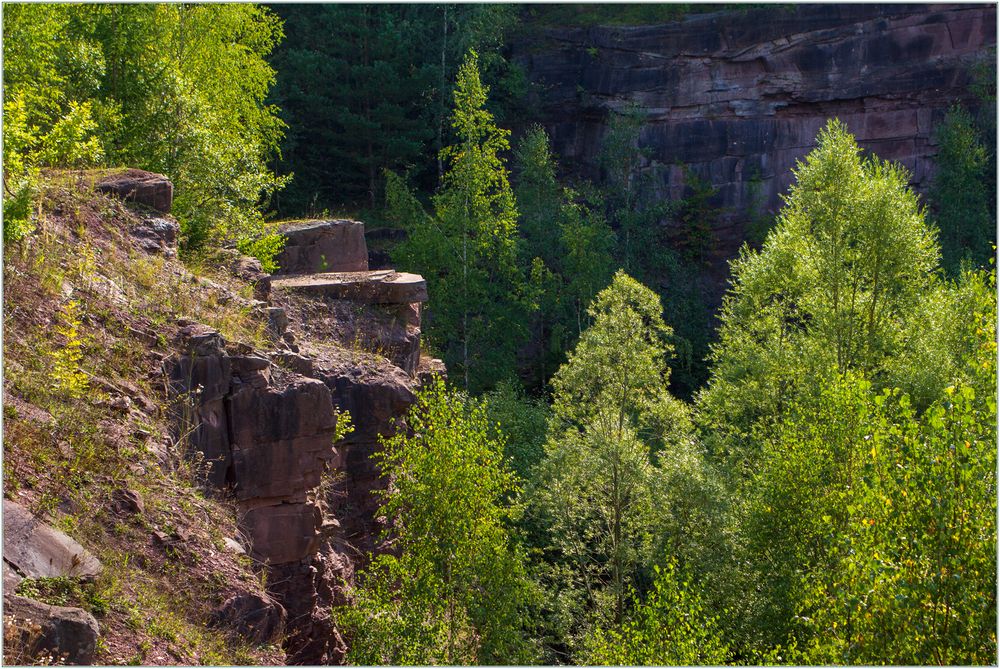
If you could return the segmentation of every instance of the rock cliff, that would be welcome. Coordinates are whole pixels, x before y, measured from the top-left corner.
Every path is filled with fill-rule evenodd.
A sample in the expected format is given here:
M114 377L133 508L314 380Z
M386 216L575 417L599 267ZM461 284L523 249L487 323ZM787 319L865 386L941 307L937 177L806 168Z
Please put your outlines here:
M755 207L774 212L791 181L791 169L815 144L816 134L829 117L840 117L863 145L883 158L901 162L912 172L915 188L926 189L933 170L934 130L948 108L957 102L975 104L969 88L973 67L982 60L995 60L996 5L827 4L771 7L703 14L665 25L545 29L515 42L513 58L525 68L538 93L539 120L548 129L561 164L575 166L584 176L597 177L600 149L610 113L638 104L645 121L638 143L649 151L646 169L654 169L661 194L673 199L684 196L684 166L719 190L714 202L724 209L713 229L719 262L733 256L746 236L745 224Z
M346 649L330 618L331 606L344 602L343 587L376 544L379 531L376 490L385 487L370 456L377 450L379 435L391 435L415 398L421 372L441 368L439 361L420 360L420 304L428 298L422 277L390 271L368 272L363 224L351 221L319 221L288 227L286 233L293 243L286 253L285 276L258 278L259 309L266 317L274 350L262 351L224 340L216 330L194 322L182 322L173 348L178 352L164 363L177 404L176 428L205 459L208 485L237 499L251 556L269 570L269 591L288 612L285 649L292 664L339 663ZM348 437L335 444L338 423L347 411L354 426Z

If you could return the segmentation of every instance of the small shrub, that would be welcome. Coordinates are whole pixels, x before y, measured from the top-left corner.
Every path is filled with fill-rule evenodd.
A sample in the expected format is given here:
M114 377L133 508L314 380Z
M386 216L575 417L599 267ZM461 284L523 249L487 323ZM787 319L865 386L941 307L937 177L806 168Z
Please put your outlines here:
M264 272L273 273L278 269L277 259L284 247L286 239L283 235L271 233L251 239L243 240L237 244L238 251L246 255L251 256L259 260Z
M51 374L54 387L59 392L75 399L82 398L88 388L88 377L79 366L83 358L82 350L84 339L80 332L79 303L71 299L59 312L56 332L66 339L64 345L50 353L53 367Z

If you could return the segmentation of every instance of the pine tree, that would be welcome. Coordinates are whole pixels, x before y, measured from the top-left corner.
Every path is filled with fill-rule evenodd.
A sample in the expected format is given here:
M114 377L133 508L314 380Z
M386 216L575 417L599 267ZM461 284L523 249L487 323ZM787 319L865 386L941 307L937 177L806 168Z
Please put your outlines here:
M408 240L397 249L397 259L427 276L435 300L428 310L430 339L445 347L445 360L467 390L480 390L513 373L516 352L524 336L520 301L523 282L517 263L517 209L501 153L509 149L509 131L498 128L486 105L488 89L480 81L477 54L471 51L459 71L454 96L452 127L459 141L443 150L442 156L448 168L439 194L434 197L434 215L411 221Z

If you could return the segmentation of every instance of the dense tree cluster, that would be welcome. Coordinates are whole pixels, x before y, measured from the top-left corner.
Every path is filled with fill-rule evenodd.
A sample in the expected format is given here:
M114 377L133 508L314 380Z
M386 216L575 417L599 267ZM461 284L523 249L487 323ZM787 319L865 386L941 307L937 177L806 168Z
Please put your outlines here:
M533 624L519 630L541 661L606 664L837 663L972 663L989 661L996 653L996 342L994 270L967 268L953 280L942 273L936 235L900 167L863 154L844 126L832 120L818 136L818 146L799 167L785 206L759 252L746 248L733 266L733 285L722 311L718 342L712 346L710 381L689 405L668 392L673 337L659 297L621 269L590 302L574 346L553 376L551 408L535 406L504 384L486 403L515 441L496 466L514 468L522 481L494 499L524 513L510 522L523 574L534 583L521 615ZM550 251L564 239L543 221L559 221L572 205L553 177L543 133L533 131L519 149L522 245L542 251L532 262L555 277L562 260ZM427 229L445 230L411 202ZM368 585L360 586L360 602L371 595Z
M266 59L282 36L282 25L270 11L253 5L136 5L33 4L12 6L4 10L4 125L5 241L14 241L27 231L27 205L38 168L57 166L130 166L165 173L175 184L174 213L181 222L186 247L193 249L230 241L269 260L277 249L267 237L260 204L285 182L268 165L278 148L284 127L275 108L264 103L275 74Z

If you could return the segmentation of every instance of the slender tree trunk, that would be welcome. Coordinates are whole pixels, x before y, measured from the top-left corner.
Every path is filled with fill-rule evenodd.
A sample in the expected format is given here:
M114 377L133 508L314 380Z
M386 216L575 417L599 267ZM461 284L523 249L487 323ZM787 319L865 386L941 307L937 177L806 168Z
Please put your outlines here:
M615 625L621 625L623 617L623 561L621 551L622 546L621 527L622 502L621 497L621 473L617 458L612 468L613 510L614 519L613 524L613 576L615 591Z
M467 235L463 235L463 306L463 357L464 387L467 393L469 388L469 367L468 344L468 302L467 279L468 268L467 251Z
M436 155L437 157L438 181L441 182L443 178L443 163L441 157L441 151L443 148L443 131L444 121L446 114L445 98L446 76L446 57L448 38L448 6L444 4L442 26L443 34L440 58L439 99L438 114Z

